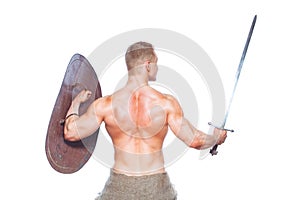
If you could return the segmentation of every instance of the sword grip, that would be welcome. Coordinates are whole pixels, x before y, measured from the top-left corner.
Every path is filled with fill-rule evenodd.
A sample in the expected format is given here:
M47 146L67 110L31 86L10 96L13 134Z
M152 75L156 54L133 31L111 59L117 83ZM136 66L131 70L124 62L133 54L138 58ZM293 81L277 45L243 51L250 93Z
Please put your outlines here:
M216 145L218 144L214 145L212 149L210 151L211 155L213 156L218 154L217 147L218 149L218 145Z

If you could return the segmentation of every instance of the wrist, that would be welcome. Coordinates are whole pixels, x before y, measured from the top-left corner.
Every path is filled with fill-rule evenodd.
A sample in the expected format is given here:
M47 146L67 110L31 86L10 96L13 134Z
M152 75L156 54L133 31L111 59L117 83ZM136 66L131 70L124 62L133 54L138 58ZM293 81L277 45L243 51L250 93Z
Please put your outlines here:
M59 125L64 125L68 118L72 117L73 116L78 116L78 117L80 116L76 113L70 113L72 114L68 114L64 119L61 119L59 123L61 124Z
M79 108L81 103L79 101L73 100L70 107L73 111L73 113L78 113Z
M219 144L221 139L220 135L221 137L220 129L216 128L214 130L214 135L215 143L218 144Z

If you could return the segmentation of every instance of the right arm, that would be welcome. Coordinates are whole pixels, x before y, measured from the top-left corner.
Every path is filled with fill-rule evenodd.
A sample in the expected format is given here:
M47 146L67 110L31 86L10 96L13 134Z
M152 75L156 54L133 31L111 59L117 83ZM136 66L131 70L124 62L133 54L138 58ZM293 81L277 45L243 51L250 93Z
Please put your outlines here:
M169 95L167 95L168 102L167 111L168 114L167 117L168 124L171 129L175 135L187 145L192 148L199 149L205 149L213 146L216 144L220 145L221 144L225 141L227 134L226 130L222 130L215 128L212 135L207 134L197 129L185 118L181 107L175 98Z

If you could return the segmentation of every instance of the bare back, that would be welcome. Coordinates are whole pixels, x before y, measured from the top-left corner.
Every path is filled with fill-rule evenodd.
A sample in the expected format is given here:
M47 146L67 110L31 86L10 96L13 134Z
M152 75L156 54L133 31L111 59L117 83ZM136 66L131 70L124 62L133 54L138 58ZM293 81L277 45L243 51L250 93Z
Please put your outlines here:
M105 126L112 140L115 151L115 161L114 170L122 173L131 174L143 174L156 173L164 171L164 164L162 152L161 152L164 139L167 133L168 128L167 123L167 114L165 109L167 102L167 97L147 85L134 90L132 90L126 87L116 92L112 95L107 97L107 102L111 104L109 112L104 119Z
M209 135L197 129L185 118L181 107L175 98L169 95L165 95L148 86L148 81L155 81L158 68L157 65L157 57L152 49L150 52L151 56L145 60L138 59L135 64L140 64L135 66L128 59L128 82L124 87L113 94L96 100L91 104L86 113L80 116L72 115L78 112L80 104L86 101L92 93L89 91L82 91L74 98L67 114L64 130L64 136L66 140L73 141L77 141L89 136L104 122L107 130L112 140L115 151L114 157L115 161L113 168L115 172L131 175L141 175L159 173L164 172L164 160L162 150L163 142L169 127L175 135L189 147L197 149L204 149L216 144L222 144L226 138L226 131L214 129L213 135Z

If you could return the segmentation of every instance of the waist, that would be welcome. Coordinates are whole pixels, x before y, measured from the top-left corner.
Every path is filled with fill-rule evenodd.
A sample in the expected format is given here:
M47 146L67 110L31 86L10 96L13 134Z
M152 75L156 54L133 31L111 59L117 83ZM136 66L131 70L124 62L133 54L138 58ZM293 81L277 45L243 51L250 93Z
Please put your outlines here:
M155 174L159 173L163 173L165 172L163 155L160 151L147 154L136 154L118 150L119 151L115 151L113 171L119 174L123 174L131 176L138 176Z
M114 168L111 169L111 173L114 173L114 175L121 175L133 177L138 177L145 176L156 175L163 174L168 173L166 172L164 167L154 170L146 171L147 170L141 171L131 171L120 169L118 169L115 165Z

